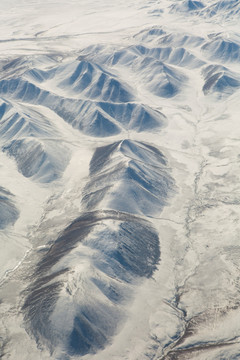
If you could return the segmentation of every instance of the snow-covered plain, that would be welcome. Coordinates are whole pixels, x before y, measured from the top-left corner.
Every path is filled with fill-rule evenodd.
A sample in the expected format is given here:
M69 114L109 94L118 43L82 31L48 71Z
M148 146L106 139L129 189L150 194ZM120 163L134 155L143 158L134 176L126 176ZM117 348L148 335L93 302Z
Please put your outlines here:
M102 1L68 0L1 0L0 27L0 250L0 358L14 360L67 360L74 359L97 360L221 360L240 360L240 142L239 110L240 88L240 4L238 0L130 0Z

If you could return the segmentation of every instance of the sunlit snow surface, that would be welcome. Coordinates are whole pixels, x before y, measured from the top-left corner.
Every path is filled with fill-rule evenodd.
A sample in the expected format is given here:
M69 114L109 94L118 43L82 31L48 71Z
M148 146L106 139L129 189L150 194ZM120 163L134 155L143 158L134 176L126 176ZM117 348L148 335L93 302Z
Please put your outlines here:
M0 358L14 360L67 360L74 359L97 360L240 360L240 184L240 136L239 113L240 87L240 4L238 0L218 1L214 0L98 1L2 0L0 19L0 146Z

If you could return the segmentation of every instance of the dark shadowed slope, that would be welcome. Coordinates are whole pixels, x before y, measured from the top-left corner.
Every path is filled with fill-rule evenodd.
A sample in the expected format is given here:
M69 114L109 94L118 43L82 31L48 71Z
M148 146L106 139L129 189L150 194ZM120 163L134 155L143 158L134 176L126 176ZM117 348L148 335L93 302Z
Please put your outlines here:
M202 46L202 50L206 56L208 56L210 60L213 60L224 63L229 62L239 62L240 58L240 46L239 39L235 41L231 39L225 39L223 35L216 34L215 36L211 36L212 40L208 42Z
M65 145L60 142L61 135L49 119L37 110L28 106L2 99L0 107L0 131L2 150L16 161L20 173L27 177L37 181L45 183L53 181L60 178L68 163L70 158L70 152Z
M3 147L3 152L5 152L16 161L19 170L25 177L35 179L40 182L47 183L55 180L59 178L67 166L69 159L69 152L66 147L54 140L48 140L42 141L35 138L26 138L28 139L14 140L9 144Z
M105 347L122 323L126 315L125 305L130 299L134 284L142 278L151 276L159 260L160 253L158 236L147 221L135 217L129 214L113 211L103 211L86 213L71 224L56 241L38 264L33 275L32 283L27 290L25 303L23 307L27 329L33 333L38 343L47 345L52 351L60 347L66 353L71 355L75 354L82 355L95 352Z
M12 73L0 81L0 94L7 102L12 101L24 104L42 105L50 109L67 122L87 135L101 137L105 137L119 134L123 130L150 131L161 126L165 119L164 115L136 102L133 89L121 83L116 77L97 65L83 60L67 63L64 65L53 66L47 70L39 70L35 68L23 72L15 70L14 76ZM25 120L32 114L25 113L23 117Z
M38 343L47 345L52 352L59 348L67 354L76 354L81 355L94 353L106 346L121 327L127 314L127 308L135 285L145 278L151 277L160 259L160 249L158 236L150 222L132 214L148 216L160 213L167 200L174 188L174 182L170 175L165 156L154 146L137 141L123 140L96 149L90 164L90 177L83 193L83 204L88 211L68 226L42 257L36 266L32 276L32 283L26 291L23 309L27 328L35 337Z
M8 191L4 188L0 186L0 229L3 229L9 225L13 225L16 221L17 220L19 215L19 211L16 207L13 200L14 200L13 194Z
M203 69L203 74L205 81L205 83L203 87L203 91L205 95L210 94L215 94L219 99L225 98L231 95L240 88L240 77L238 74L231 71L225 67L218 65L209 65Z
M123 211L135 214L140 214L149 216L153 216L159 213L166 204L168 198L172 192L174 187L174 182L169 173L166 160L163 154L156 148L148 144L129 140L125 140L97 149L90 164L90 180L85 188L84 193L83 202L87 209L100 208L104 207L116 210Z

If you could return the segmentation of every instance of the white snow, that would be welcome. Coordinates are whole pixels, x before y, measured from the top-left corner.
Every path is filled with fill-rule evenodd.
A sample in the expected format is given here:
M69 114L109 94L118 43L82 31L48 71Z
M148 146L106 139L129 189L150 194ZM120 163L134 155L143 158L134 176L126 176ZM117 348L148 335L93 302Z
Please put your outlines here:
M9 199L1 198L2 204L18 211L18 217L0 228L0 357L13 360L83 358L87 360L144 360L199 359L203 360L236 359L240 358L239 295L240 150L239 102L240 86L239 16L240 4L234 0L187 1L167 0L156 1L130 0L102 1L2 0L0 18L0 188L9 193ZM125 242L126 231L121 244L119 233L125 214L131 224L139 221L142 227L151 225L159 237L160 258L150 278L132 272L127 281L127 265L120 262L124 272L120 274L114 250L124 256L124 245L136 254L137 241L132 234L132 242ZM55 249L56 263L46 255L58 238L67 234L69 224L87 212L99 210L99 220L94 220L86 236L66 253ZM68 340L74 327L87 327L86 343L90 350L81 355L70 353ZM57 278L63 284L55 302L41 293L45 286L54 285ZM30 320L24 307L32 295L33 312L43 309L42 324ZM115 302L104 295L112 288L124 298ZM39 275L36 271L42 259L53 264ZM155 192L161 189L163 177L169 180L169 188L160 195ZM99 158L93 170L94 157L104 146L108 154ZM75 326L75 316L84 314L89 317ZM155 151L161 151L167 164L159 164L160 158L154 155ZM49 280L44 279L58 271L64 272ZM38 305L34 291L44 300ZM107 218L112 210L115 218ZM119 219L114 211L120 211Z

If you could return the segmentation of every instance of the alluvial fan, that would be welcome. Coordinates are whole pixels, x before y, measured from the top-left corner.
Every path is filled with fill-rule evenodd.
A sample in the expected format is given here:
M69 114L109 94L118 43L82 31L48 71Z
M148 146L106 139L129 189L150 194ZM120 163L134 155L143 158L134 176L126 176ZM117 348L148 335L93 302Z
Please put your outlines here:
M96 360L191 360L240 359L239 308L240 304L239 257L240 188L239 145L240 132L239 121L240 67L239 1L203 0L124 1L76 1L2 0L0 30L0 169L0 358L14 360L69 360L73 359Z

